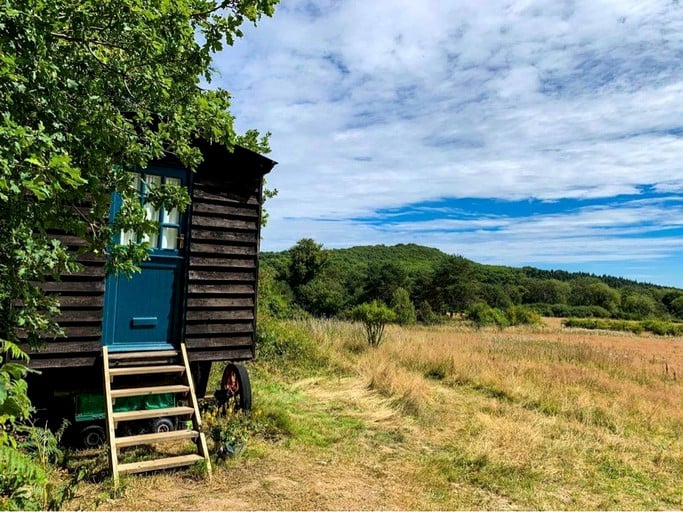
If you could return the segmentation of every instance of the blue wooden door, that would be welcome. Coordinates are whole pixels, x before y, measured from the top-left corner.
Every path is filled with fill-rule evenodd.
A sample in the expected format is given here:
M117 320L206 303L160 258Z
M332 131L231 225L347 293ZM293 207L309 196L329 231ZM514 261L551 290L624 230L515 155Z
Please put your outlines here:
M163 206L159 210L145 201L148 191L163 184L186 185L187 172L180 169L159 169L151 168L142 173L133 173L135 187L144 206L147 218L158 223L159 229L155 235L142 238L132 231L119 233L118 242L124 245L134 240L144 240L150 244L150 259L140 265L142 271L129 278L122 275L109 277L106 284L103 341L112 350L144 350L167 349L179 342L182 316L183 265L182 242L185 238L183 216L176 209L166 210ZM112 203L112 217L121 206L121 197L115 197Z

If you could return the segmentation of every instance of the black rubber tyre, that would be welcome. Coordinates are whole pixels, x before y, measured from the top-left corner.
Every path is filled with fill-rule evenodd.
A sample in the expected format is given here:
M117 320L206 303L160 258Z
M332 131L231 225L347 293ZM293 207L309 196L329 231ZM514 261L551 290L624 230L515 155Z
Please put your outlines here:
M233 409L249 411L252 407L252 401L250 381L248 373L246 369L243 365L231 363L225 367L221 381L221 390L224 392L227 399L227 406L232 405Z
M168 432L176 430L175 425L172 419L165 417L159 418L154 419L151 423L151 431L154 433L161 433Z
M84 448L96 448L101 446L105 443L106 435L104 427L97 425L89 425L81 429L79 433L81 444Z

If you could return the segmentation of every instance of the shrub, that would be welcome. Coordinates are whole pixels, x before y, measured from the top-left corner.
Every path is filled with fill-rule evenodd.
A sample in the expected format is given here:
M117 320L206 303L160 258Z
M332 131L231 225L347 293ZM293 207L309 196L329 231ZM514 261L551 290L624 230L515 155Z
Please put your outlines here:
M683 324L669 322L658 320L630 321L624 320L602 319L593 318L585 319L570 318L564 321L563 325L567 327L576 327L588 329L602 329L607 330L632 332L636 334L640 334L645 330L649 331L657 335L666 336L666 335L677 336L683 335Z
M508 319L502 311L489 307L485 302L478 302L469 307L466 313L466 318L471 321L478 328L489 325L495 325L501 329L509 325Z
M361 322L365 330L368 343L372 346L378 346L382 340L386 324L396 320L396 313L381 302L376 300L370 303L366 303L359 305L352 309L351 316L353 319Z
M416 316L418 321L426 325L431 325L443 322L442 321L442 317L434 312L431 306L428 301L424 300L420 305L416 312Z
M609 311L599 306L572 306L561 304L555 304L551 305L544 305L547 307L549 306L551 314L549 316L568 318L570 317L579 318L590 318L594 317L599 318L609 318L611 315ZM547 309L539 311L539 305L534 305L534 309L538 311L542 314L546 314Z
M63 463L63 456L58 444L69 422L65 422L56 434L47 429L29 425L18 426L15 435L19 441L0 447L0 466L2 470L0 477L0 510L12 510L16 509L29 510L55 510L61 508L62 503L72 495L74 486L77 482L77 475L73 482L63 481L56 465Z
M540 315L532 309L527 307L517 305L517 306L514 305L507 308L505 312L509 325L537 325L541 323Z
M264 315L260 317L256 332L256 343L259 359L281 366L287 361L289 367L303 366L308 368L319 366L324 362L324 356L309 332L298 322L277 320Z
M678 336L683 335L683 324L662 321L660 320L645 320L640 323L644 329L654 333L655 334L665 336L665 335Z

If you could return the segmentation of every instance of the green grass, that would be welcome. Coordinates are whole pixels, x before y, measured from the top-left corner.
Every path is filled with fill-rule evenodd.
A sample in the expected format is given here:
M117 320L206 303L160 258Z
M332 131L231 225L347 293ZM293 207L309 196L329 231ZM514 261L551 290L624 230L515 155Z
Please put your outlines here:
M672 509L683 508L683 439L682 384L648 362L664 357L672 367L680 365L677 340L657 339L657 348L647 344L655 338L619 337L596 332L577 335L561 330L457 331L449 326L389 329L386 344L374 349L360 349L357 326L341 322L309 321L268 323L259 359L249 364L255 409L242 421L250 436L242 456L215 467L213 496L227 495L245 508L356 509ZM120 499L111 503L113 508L140 508L143 502ZM209 386L216 386L223 368L216 364ZM170 479L168 486L187 485L184 494L195 495L194 487ZM637 357L629 352L636 342L648 349ZM189 509L202 502L180 502L165 504ZM134 492L145 495L143 479Z

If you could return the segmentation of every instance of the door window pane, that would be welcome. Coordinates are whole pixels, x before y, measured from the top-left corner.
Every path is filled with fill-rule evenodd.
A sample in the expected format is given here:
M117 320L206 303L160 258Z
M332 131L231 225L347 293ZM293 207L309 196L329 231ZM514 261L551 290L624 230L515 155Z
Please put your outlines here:
M126 231L121 230L120 237L120 244L123 245L127 245L131 243L136 241L136 237L134 231L130 230Z
M179 228L169 227L162 228L162 232L161 249L169 249L173 250L177 249L178 229Z
M178 209L174 208L170 211L166 210L165 213L165 223L172 224L179 224L179 214Z
M140 192L141 190L141 185L142 181L141 176L139 173L132 173L133 177L133 186L135 191Z
M171 210L165 210L164 222L170 224L179 224L179 214L178 209L174 208ZM178 178L172 178L168 177L170 178L166 178L166 184L179 186L181 184L181 180Z
M156 233L151 236L147 235L148 234L143 235L142 240L142 241L151 243L150 244L151 248L156 248L158 244L158 233L157 235Z
M158 222L159 220L159 210L155 209L153 205L149 203L145 203L144 206L145 213L146 219L151 220Z
M155 175L146 175L145 180L146 185L148 191L158 187L161 183L161 179L162 180L161 176Z

